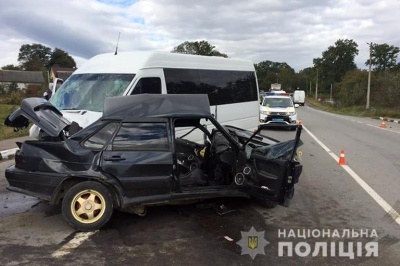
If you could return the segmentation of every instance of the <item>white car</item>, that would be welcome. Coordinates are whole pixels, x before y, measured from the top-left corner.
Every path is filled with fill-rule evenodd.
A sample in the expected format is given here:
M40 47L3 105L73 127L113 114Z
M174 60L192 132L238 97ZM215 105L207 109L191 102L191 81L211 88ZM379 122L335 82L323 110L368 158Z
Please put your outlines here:
M265 124L275 124L278 126L296 126L298 123L297 113L295 107L299 106L298 104L294 104L291 97L288 95L281 95L283 94L276 95L275 94L264 96L263 100L260 106L260 116L259 114L260 123Z

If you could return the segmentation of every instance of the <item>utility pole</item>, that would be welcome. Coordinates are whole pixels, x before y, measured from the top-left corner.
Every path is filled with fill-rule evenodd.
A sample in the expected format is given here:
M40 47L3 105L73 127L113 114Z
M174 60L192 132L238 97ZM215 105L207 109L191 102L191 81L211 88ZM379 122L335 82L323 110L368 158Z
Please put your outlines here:
M372 42L366 44L369 44L369 66L368 79L367 92L367 96L366 109L369 109L370 107L370 93L371 77L371 54Z
M332 102L332 84L331 82L330 93L330 102Z
M315 96L316 101L318 98L318 67L317 69L317 76L316 81Z
M306 92L308 84L308 80L306 76L305 85L305 89L304 89Z

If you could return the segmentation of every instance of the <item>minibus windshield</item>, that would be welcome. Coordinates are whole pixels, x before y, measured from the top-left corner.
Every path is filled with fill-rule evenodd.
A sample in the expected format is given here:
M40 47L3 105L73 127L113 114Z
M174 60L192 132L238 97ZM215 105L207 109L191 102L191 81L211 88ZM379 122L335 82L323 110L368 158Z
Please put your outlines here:
M55 94L51 97L50 102L59 110L84 110L102 112L105 97L120 96L124 93L127 88L132 81L135 75L133 74L111 74L75 74L69 77Z

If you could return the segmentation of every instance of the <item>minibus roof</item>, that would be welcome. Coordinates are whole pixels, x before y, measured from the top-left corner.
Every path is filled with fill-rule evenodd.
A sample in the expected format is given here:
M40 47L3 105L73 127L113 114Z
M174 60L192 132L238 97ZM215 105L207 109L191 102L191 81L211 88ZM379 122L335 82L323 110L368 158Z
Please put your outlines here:
M163 68L175 68L198 69L228 70L239 71L255 71L253 62L249 60L236 59L217 57L192 55L164 52L157 52L140 51L136 52L120 52L116 55L112 53L101 54L93 57L86 62L74 72L74 74L91 73L107 73L136 74L140 69Z

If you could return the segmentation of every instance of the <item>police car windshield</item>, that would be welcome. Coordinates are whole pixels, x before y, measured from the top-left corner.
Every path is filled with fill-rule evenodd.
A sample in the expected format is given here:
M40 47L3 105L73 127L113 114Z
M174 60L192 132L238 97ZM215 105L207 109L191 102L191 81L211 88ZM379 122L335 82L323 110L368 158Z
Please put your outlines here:
M268 107L272 108L277 107L282 107L284 108L289 107L293 107L293 104L290 98L288 97L265 97L262 105Z
M104 101L105 97L119 96L123 94L135 76L134 74L74 74L68 78L64 84L60 88L49 101L59 110L85 110L102 112L103 110Z

